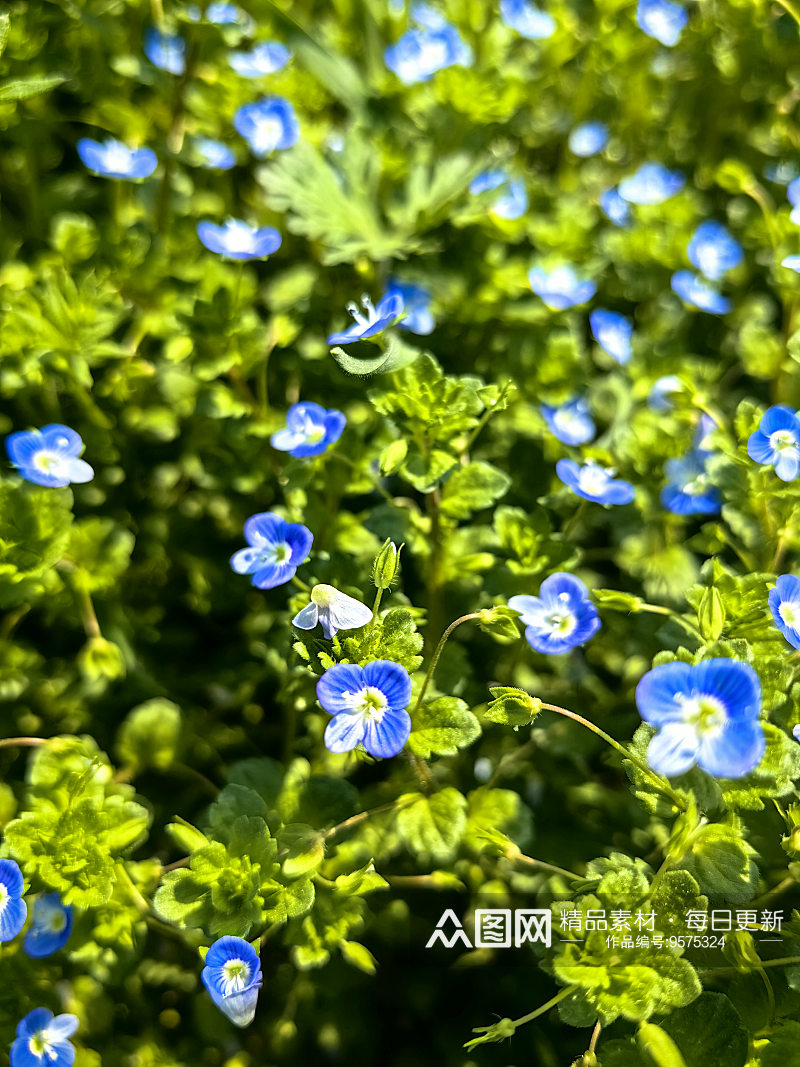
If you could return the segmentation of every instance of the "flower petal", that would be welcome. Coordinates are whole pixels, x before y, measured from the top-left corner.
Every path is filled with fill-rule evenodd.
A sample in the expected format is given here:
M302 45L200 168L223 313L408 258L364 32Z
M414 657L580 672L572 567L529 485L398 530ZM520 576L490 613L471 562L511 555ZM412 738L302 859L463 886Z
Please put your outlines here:
M693 669L692 683L699 693L716 697L724 703L729 718L734 720L757 719L761 708L761 689L759 680L755 671L749 664L729 658L713 658L699 662Z
M369 719L365 720L363 740L364 747L370 755L382 758L390 758L398 754L406 744L411 730L411 721L408 712L404 710L389 709L380 721Z
M718 777L733 778L740 778L751 772L760 762L766 746L764 731L759 721L739 721L730 721L722 730L701 740L697 760L698 764L708 773Z
M686 773L695 762L698 750L698 740L694 728L690 725L682 723L668 723L653 738L648 746L647 757L650 766L659 773L671 777Z
M335 715L328 723L324 735L324 742L328 750L334 753L341 753L353 750L363 740L365 728L365 717L361 714L352 714L344 713Z
M364 665L363 674L365 684L379 689L386 697L389 707L395 710L406 708L411 698L411 682L407 671L401 665L389 660L376 660Z
M316 689L317 698L322 707L332 715L350 711L352 706L350 696L365 687L364 669L354 664L335 664L326 671L318 681Z
M292 625L303 630L311 630L318 624L319 611L317 605L312 602L295 615L292 621Z
M682 721L684 713L682 705L675 698L682 695L688 698L691 694L693 686L693 669L688 663L674 662L657 666L643 676L638 684L636 691L636 701L639 712L644 721L657 725Z

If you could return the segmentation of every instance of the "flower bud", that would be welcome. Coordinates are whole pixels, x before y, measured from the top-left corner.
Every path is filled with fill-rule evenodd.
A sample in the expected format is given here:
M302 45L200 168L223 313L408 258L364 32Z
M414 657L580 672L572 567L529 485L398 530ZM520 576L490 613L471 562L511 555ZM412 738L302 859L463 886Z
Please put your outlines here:
M721 636L726 619L726 612L719 589L711 586L703 594L697 611L699 625L704 638L708 641L715 641Z
M389 589L396 576L399 566L399 557L403 546L398 547L393 541L387 539L377 556L373 565L373 582L376 588L383 590Z
M112 681L125 675L126 670L122 651L117 645L100 636L95 636L88 641L78 654L78 665L81 672L90 683L101 681Z

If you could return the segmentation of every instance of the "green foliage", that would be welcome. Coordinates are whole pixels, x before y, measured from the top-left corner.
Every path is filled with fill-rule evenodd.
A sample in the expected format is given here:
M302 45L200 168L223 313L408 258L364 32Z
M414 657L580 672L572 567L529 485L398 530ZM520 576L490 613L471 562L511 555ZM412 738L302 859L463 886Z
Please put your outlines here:
M409 740L409 747L414 754L428 760L432 755L443 756L453 756L461 749L473 743L481 734L479 722L463 700L453 697L441 697L423 705L415 714L412 723L412 730Z

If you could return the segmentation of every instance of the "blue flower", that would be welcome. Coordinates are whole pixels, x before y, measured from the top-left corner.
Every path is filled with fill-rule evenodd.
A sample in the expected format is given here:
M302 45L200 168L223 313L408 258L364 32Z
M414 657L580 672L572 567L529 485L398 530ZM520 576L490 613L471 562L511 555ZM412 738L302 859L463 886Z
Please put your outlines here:
M428 335L434 330L435 322L430 308L431 300L431 294L425 287L411 283L392 280L388 286L386 296L399 295L403 303L403 317L398 324L400 328L419 335Z
M227 2L216 2L211 4L206 8L205 15L206 20L215 24L235 24L241 19L243 14L235 4Z
M559 479L575 493L585 499L606 505L623 505L631 502L634 497L634 490L631 484L622 480L616 480L612 469L603 468L590 461L582 467L570 459L560 459L556 465L556 471Z
M236 111L233 121L237 132L247 140L253 154L259 158L263 158L277 149L286 149L298 142L300 134L299 126L291 103L284 98L265 98L242 106Z
M629 205L620 195L618 190L612 187L601 194L598 201L601 209L609 220L618 227L626 226L631 221L631 213Z
M682 270L673 274L671 281L671 286L674 292L687 304L695 307L704 312L720 315L728 313L732 307L731 301L724 297L698 275L686 270Z
M0 859L0 942L12 940L21 930L25 922L27 914L27 906L22 897L24 889L23 876L17 863L8 859Z
M311 630L319 623L322 627L325 638L330 641L339 630L360 628L372 620L373 613L366 605L329 585L319 584L312 588L310 595L311 602L292 619L292 625L304 630Z
M762 416L759 427L749 438L747 448L748 456L757 463L773 465L779 478L784 481L791 481L797 478L800 468L800 418L790 407L783 405L770 407Z
M515 219L521 217L528 209L528 198L524 182L520 179L512 179L502 168L483 172L472 181L469 187L469 193L477 195L505 187L503 192L492 200L489 211L494 214L507 219Z
M158 68L174 75L182 75L185 71L186 45L183 39L176 35L166 34L154 29L149 29L145 37L144 51L147 58Z
M718 490L709 483L706 468L708 453L694 450L682 457L668 460L664 467L668 482L661 492L660 497L662 506L671 513L681 515L716 514L720 511L722 502Z
M215 1005L238 1027L246 1027L252 1022L255 1014L262 977L259 955L249 943L240 937L222 936L208 949L201 978Z
M528 274L529 282L534 293L538 295L550 310L561 310L584 303L594 295L596 288L594 281L579 278L574 268L568 265L563 265L547 271L540 267L532 268Z
M328 345L347 344L376 336L395 323L403 311L403 299L399 292L396 291L383 297L376 308L366 295L362 296L362 304L365 314L360 313L355 303L349 304L347 309L355 321L347 330L334 333L328 337Z
M636 17L638 25L649 36L654 38L667 47L672 47L677 43L688 20L688 14L682 6L669 0L639 0Z
M232 52L229 56L229 64L241 76L249 78L257 78L269 75L282 69L290 60L291 54L283 45L277 42L263 42L254 46L250 52L238 51Z
M718 425L714 419L705 412L700 412L696 426L693 441L693 446L694 450L700 453L703 458L707 458L713 454L713 448L710 444L709 438L712 433L718 429Z
M76 1016L69 1014L61 1014L54 1017L53 1013L45 1008L41 1007L33 1010L19 1022L16 1032L16 1039L11 1046L10 1055L10 1067L71 1067L75 1059L75 1049L68 1039L77 1031L79 1022Z
M791 255L784 258L781 262L781 266L792 270L796 272L800 273L800 255Z
M387 758L397 755L403 748L410 734L411 720L406 709L411 697L411 682L407 671L400 665L390 660L375 660L362 667L352 664L336 664L328 669L318 681L316 690L319 703L333 717L327 725L324 738L326 747L333 753L349 752L360 743L371 756Z
M578 398L556 407L542 403L540 410L551 432L559 441L571 445L578 445L590 441L596 433L595 425L588 411L588 407L585 400Z
M791 181L787 189L787 196L793 208L790 217L790 221L796 225L800 225L800 176Z
M229 219L222 226L206 221L198 223L197 228L198 237L206 248L213 252L234 260L240 261L265 258L276 251L281 246L281 234L273 227L254 227L241 220Z
M634 174L622 180L618 187L619 195L627 202L639 205L658 205L670 199L678 193L685 185L685 176L680 171L671 171L660 163L650 162L641 165Z
M724 226L714 221L707 221L700 224L695 231L687 247L687 251L690 262L710 280L716 281L722 278L726 272L741 263L743 259L743 249Z
M601 623L596 609L589 599L587 589L580 580L566 572L559 572L551 575L541 583L539 596L518 595L511 598L507 604L511 609L520 612L521 620L526 627L525 638L534 650L546 654L562 654L586 642L599 630Z
M116 179L141 179L149 177L156 169L157 161L155 153L147 148L133 149L110 137L103 143L87 138L81 138L77 143L78 154L86 167L100 176Z
M472 60L471 50L461 39L456 29L439 16L432 19L426 17L424 8L418 6L415 10L418 21L423 21L423 27L410 29L395 44L385 48L384 59L387 67L406 85L427 81L439 70L454 65L468 65Z
M555 20L549 15L525 0L501 0L500 7L502 18L508 26L529 39L545 39L549 37L555 32L556 26Z
M234 152L222 142L209 138L203 138L194 142L194 147L202 166L210 169L223 170L231 169L235 165L236 159Z
M794 575L785 574L778 577L775 587L770 590L768 597L769 607L775 623L787 641L796 649L800 650L800 578Z
M313 540L312 532L305 525L288 523L275 513L259 513L249 518L244 525L244 536L250 547L237 551L230 559L231 566L236 573L251 575L251 585L261 589L269 589L290 581L297 569L308 557Z
M572 153L583 158L588 158L600 152L607 144L609 135L607 126L603 122L597 121L590 121L579 125L572 130L568 139L568 146Z
M684 385L676 375L667 375L656 380L651 387L647 399L647 405L651 410L664 413L673 409L672 395L683 391Z
M632 353L633 322L623 314L603 309L596 309L590 313L590 324L593 336L600 347L609 355L620 364L626 364L630 360Z
M287 428L279 430L270 439L273 447L279 450L288 452L291 456L301 458L321 454L341 436L346 424L346 419L343 413L335 409L327 410L314 402L303 402L292 405L287 414Z
M642 677L636 691L637 706L644 721L660 728L649 744L647 755L650 765L658 772L670 777L685 773L696 763L710 775L734 779L744 776L757 766L765 749L764 733L760 723L761 691L758 677L750 665L731 659L714 657L693 666L679 661L657 666Z
M73 483L84 483L93 479L94 471L90 465L78 457L83 448L82 438L73 430L60 424L50 424L39 430L14 432L6 440L6 449L10 460L25 479L39 485L50 487L63 487Z
M41 895L35 902L32 922L25 935L24 942L24 949L27 955L33 958L43 958L51 955L66 944L71 934L73 923L73 907L63 905L57 892Z

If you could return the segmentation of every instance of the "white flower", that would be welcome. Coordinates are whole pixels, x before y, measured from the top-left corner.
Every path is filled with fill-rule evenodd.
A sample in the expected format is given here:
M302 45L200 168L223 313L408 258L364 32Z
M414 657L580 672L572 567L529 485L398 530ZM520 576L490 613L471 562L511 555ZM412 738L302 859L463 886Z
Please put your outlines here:
M319 622L323 629L325 638L329 640L341 629L354 629L366 625L373 617L372 612L366 605L329 585L321 584L315 586L311 591L311 602L296 615L292 621L293 625L301 629L312 630Z

